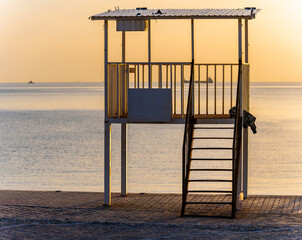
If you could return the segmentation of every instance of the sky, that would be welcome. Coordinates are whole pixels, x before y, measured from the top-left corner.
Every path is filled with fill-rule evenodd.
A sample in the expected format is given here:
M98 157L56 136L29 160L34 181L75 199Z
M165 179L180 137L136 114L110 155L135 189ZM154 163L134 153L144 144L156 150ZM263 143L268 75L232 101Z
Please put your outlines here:
M92 21L87 18L92 15L112 9L117 5L121 9L129 9L138 7L159 8L234 8L255 7L262 9L255 19L249 22L249 58L251 66L251 81L257 82L261 81L270 82L274 81L297 82L302 82L302 15L300 11L302 7L302 0L202 0L194 0L188 1L176 0L61 0L0 0L0 82L27 82L31 80L35 82L103 82L103 21ZM195 27L195 62L237 62L237 20L231 20L195 20ZM152 60L157 61L190 61L190 20L162 20L152 22ZM127 33L126 60L131 61L147 61L147 31L137 33ZM109 24L110 44L109 49L110 61L121 61L121 32L115 32L115 23L111 20Z

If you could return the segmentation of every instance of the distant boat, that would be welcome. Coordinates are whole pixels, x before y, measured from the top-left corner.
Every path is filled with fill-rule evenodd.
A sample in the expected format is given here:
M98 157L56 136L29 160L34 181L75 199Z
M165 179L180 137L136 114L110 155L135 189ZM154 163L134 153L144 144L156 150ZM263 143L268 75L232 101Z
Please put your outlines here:
M201 84L202 83L208 83L206 82L210 83L213 83L213 79L210 77L209 76L208 81L200 81ZM184 83L190 83L190 80L184 80ZM195 80L195 84L196 83L200 82L197 80Z
M29 81L28 84L34 84L34 82L33 81Z

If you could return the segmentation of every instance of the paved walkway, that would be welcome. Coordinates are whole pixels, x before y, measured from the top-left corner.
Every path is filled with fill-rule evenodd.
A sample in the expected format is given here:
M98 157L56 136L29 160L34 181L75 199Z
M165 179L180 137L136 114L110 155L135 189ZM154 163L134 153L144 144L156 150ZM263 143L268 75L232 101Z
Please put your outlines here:
M265 238L277 237L291 239L302 239L302 196L251 196L243 202L243 208L237 215L236 219L227 218L230 214L230 207L218 205L203 205L191 206L187 208L187 213L197 215L203 215L208 217L180 217L181 199L181 194L130 194L126 197L122 197L118 194L112 194L112 207L103 207L103 193L81 192L16 191L0 191L0 239L36 238L63 239L136 239L216 239L253 238L261 236ZM192 201L228 201L229 196L217 195L206 196L202 195L192 195Z

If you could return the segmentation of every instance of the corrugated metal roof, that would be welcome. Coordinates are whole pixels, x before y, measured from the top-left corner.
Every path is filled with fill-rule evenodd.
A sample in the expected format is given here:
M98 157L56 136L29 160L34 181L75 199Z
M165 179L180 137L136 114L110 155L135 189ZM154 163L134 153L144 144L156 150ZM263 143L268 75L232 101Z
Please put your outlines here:
M119 9L112 11L109 10L105 12L91 16L90 19L95 20L132 19L203 19L253 19L259 10L254 8L236 9L145 9L138 8L136 9Z

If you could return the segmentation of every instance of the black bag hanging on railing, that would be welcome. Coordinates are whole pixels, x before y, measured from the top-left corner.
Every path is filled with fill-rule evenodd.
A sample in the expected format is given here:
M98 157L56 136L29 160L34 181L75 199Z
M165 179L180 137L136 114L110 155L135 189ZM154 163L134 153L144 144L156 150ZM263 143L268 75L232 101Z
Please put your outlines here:
M248 112L244 110L243 111L243 126L244 128L251 127L251 129L254 135L255 134L257 133L255 122L256 120L256 117L253 116L253 115ZM230 117L233 118L236 116L236 107L232 107L229 111Z
M256 120L256 117L253 116L253 115L248 112L244 110L243 111L244 120L243 123L243 127L246 128L249 126L251 129L254 135L255 134L257 133L255 122Z
M235 106L233 107L229 110L229 114L231 118L235 118L236 116L236 107Z

